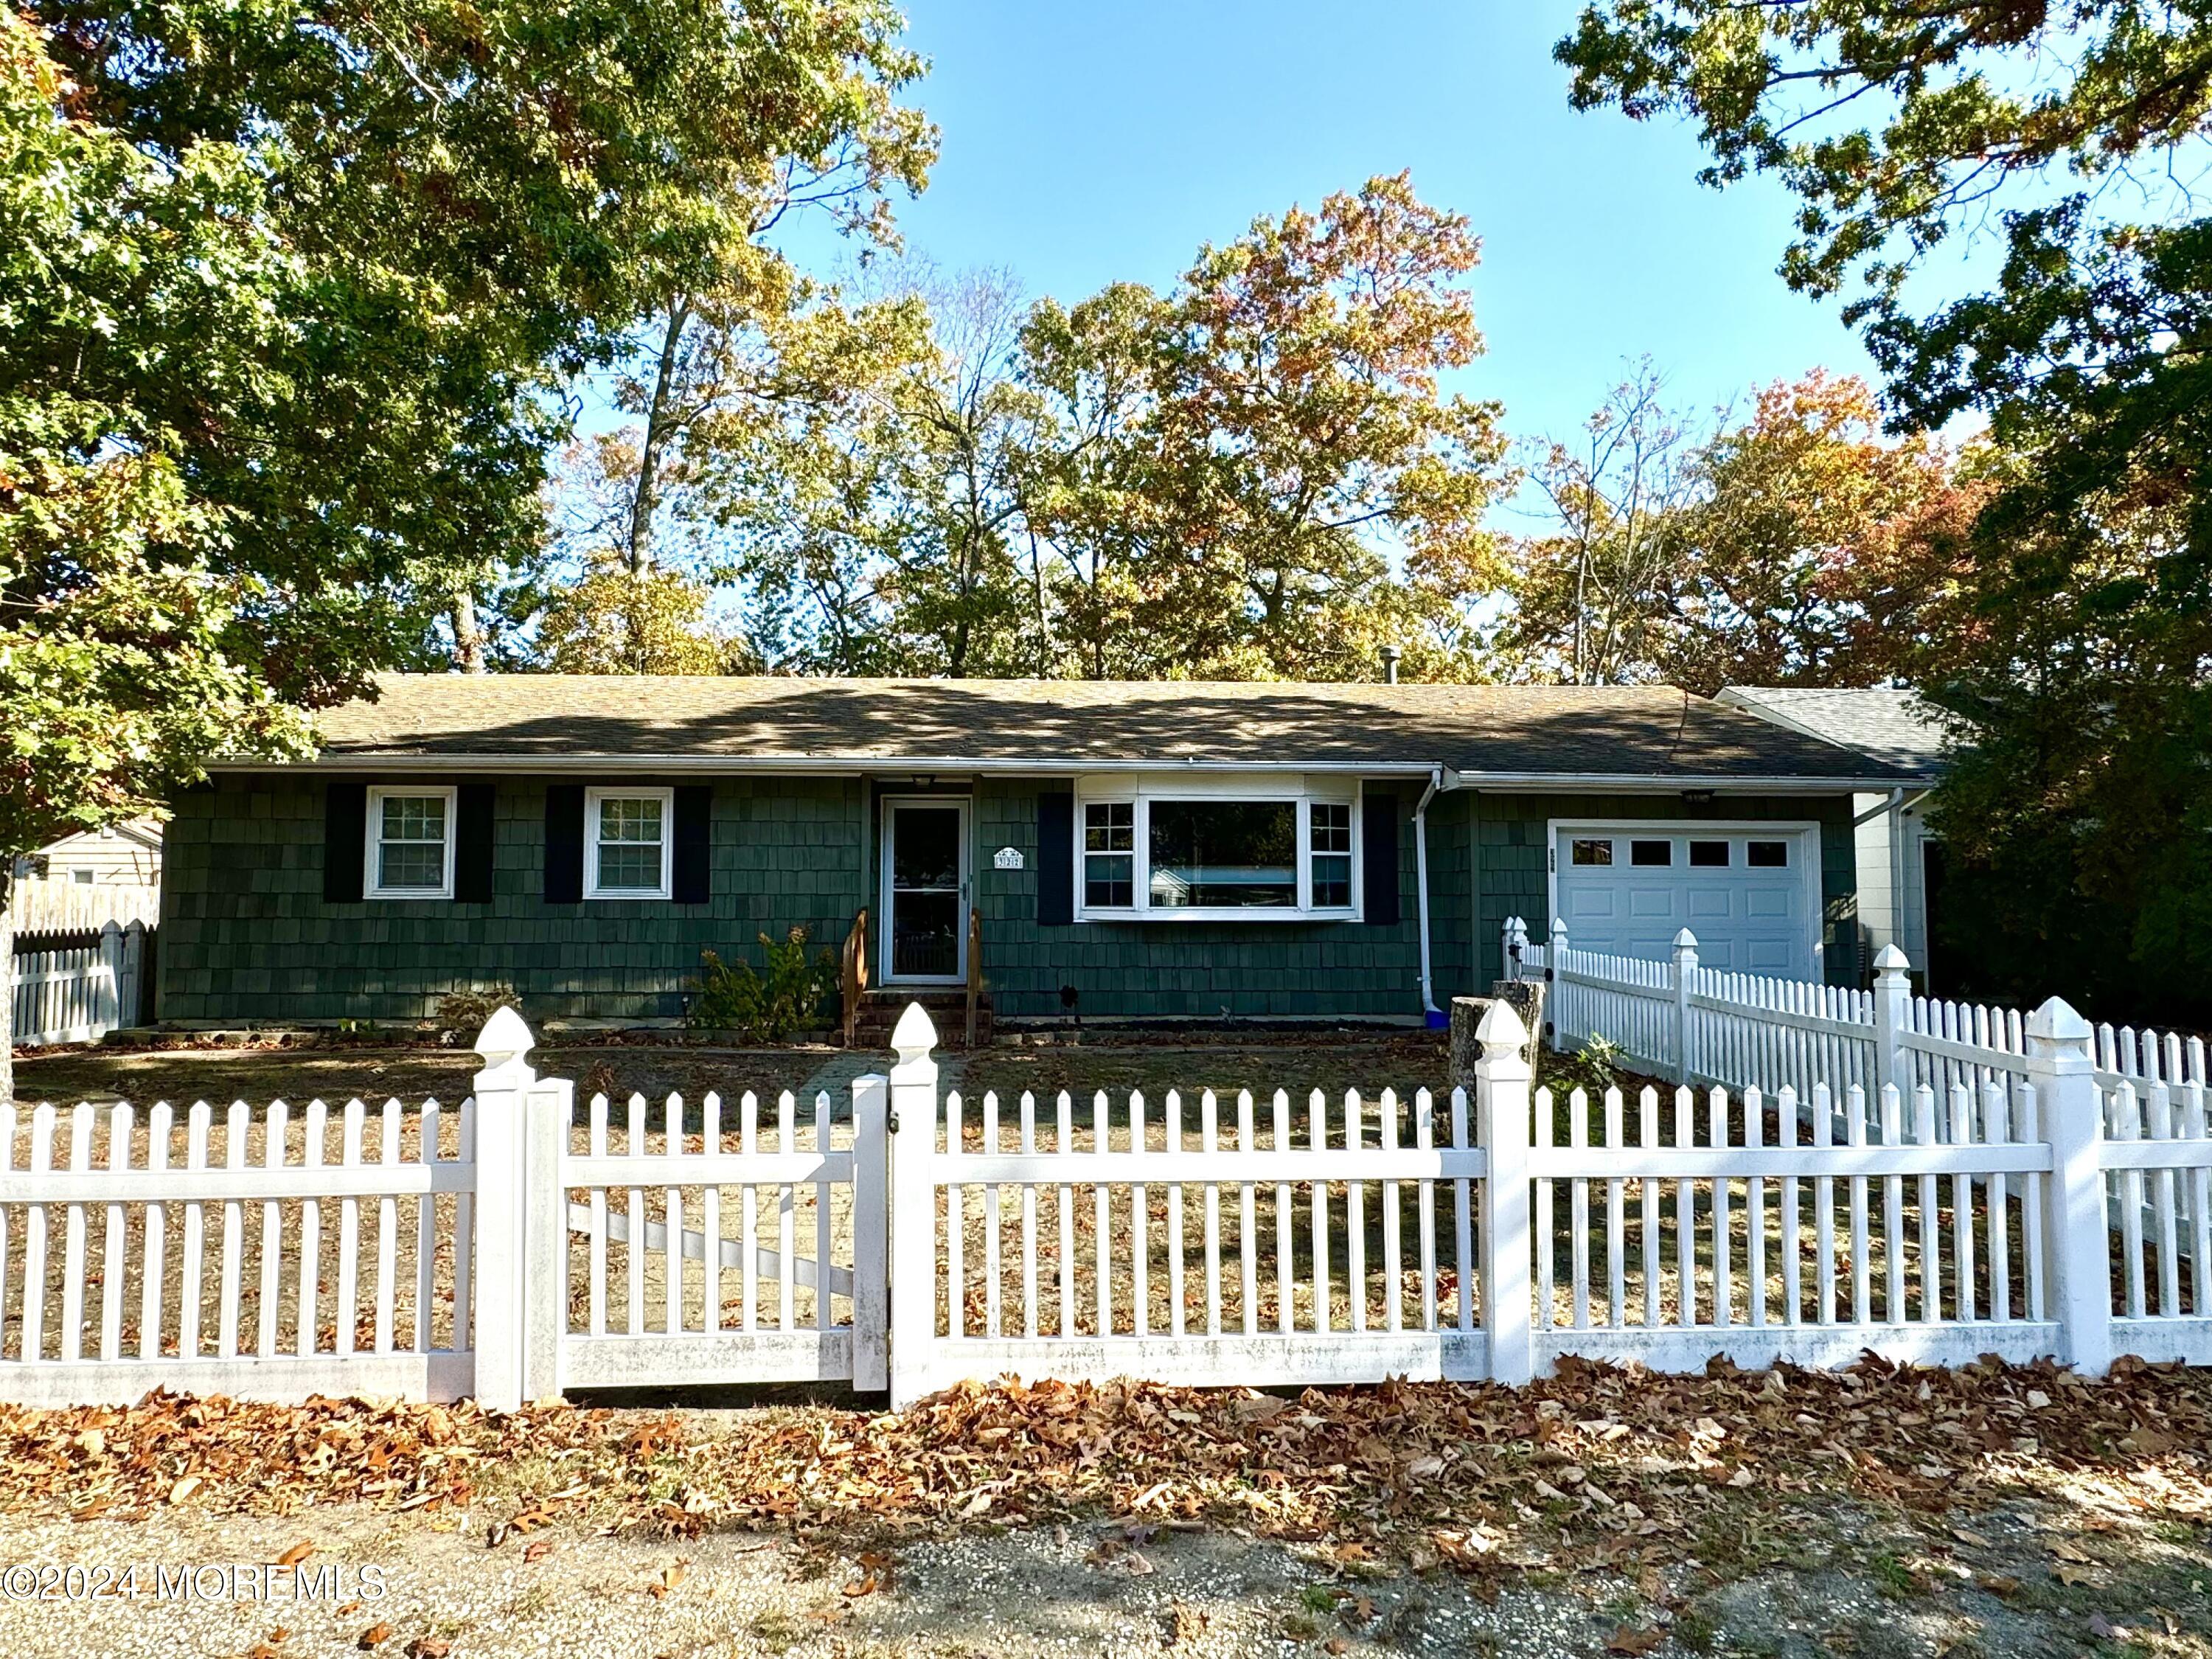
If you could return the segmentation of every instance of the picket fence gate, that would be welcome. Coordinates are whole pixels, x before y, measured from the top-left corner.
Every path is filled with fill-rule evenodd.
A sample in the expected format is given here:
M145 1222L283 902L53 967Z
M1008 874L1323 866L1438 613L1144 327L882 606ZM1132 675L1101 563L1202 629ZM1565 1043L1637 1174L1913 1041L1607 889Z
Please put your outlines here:
M907 1403L955 1381L1006 1375L1273 1386L1413 1377L1526 1382L1570 1354L1689 1370L1721 1353L1741 1364L1845 1363L1864 1351L1924 1364L2049 1356L2100 1374L2118 1353L2212 1364L2212 1141L2201 1084L2100 1080L2087 1024L2055 1000L2024 1022L2020 1072L1969 1081L1741 1090L1532 1092L1524 1027L1504 1003L1485 1014L1472 1088L1408 1096L995 1098L941 1092L928 1017L910 1006L893 1037L898 1063L853 1085L848 1115L830 1097L588 1103L579 1122L570 1082L536 1076L527 1026L509 1009L485 1026L472 1096L459 1105L189 1108L107 1106L0 1114L0 1398L39 1402L132 1400L152 1386L288 1399L312 1393L477 1398L498 1409L576 1389L831 1379Z
M137 919L124 926L112 920L94 927L62 932L17 933L13 940L14 983L10 1005L11 1039L18 1047L96 1042L109 1030L140 1023L151 977L148 970L154 930Z

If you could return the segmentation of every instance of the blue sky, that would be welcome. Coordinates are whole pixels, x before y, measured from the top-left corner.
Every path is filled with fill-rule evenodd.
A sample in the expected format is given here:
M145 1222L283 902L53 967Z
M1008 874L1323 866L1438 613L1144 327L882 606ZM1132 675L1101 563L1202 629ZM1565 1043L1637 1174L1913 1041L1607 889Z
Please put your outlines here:
M1549 47L1576 15L1565 0L1397 0L1363 8L1300 0L1070 4L1062 0L909 0L910 41L933 61L916 97L943 130L943 159L925 196L898 209L911 247L945 267L1005 266L1032 293L1075 299L1118 278L1170 284L1203 241L1233 238L1254 218L1409 166L1424 199L1466 213L1485 241L1474 293L1490 350L1458 389L1501 399L1516 434L1563 433L1577 423L1621 373L1624 360L1648 351L1669 378L1672 401L1701 407L1819 365L1868 373L1868 361L1833 304L1794 296L1773 272L1789 232L1790 199L1760 180L1716 192L1694 181L1702 155L1688 128L1571 112Z

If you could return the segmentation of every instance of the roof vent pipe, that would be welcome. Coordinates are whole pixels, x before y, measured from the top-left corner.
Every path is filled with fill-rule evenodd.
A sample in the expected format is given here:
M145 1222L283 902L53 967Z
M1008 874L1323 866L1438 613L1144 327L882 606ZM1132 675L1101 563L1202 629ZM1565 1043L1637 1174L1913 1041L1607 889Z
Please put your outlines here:
M1385 644L1381 647L1380 653L1383 684L1397 684L1399 678L1399 665L1402 653L1395 644Z

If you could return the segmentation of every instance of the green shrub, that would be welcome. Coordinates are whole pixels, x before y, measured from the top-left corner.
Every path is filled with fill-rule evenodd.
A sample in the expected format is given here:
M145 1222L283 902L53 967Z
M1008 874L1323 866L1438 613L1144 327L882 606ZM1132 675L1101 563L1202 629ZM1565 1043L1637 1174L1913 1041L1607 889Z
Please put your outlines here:
M793 926L781 943L760 934L765 961L764 974L745 960L726 964L712 949L702 952L702 968L685 1011L686 1025L694 1030L733 1032L748 1042L781 1042L798 1031L826 1024L823 1007L840 989L836 955L825 948L810 959L805 928Z

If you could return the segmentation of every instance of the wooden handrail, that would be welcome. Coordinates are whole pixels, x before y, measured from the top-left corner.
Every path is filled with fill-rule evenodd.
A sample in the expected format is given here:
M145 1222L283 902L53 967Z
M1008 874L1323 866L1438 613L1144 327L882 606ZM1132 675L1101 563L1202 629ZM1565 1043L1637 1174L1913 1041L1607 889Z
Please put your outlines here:
M965 1046L971 1049L976 1045L980 994L983 985L981 964L981 927L980 908L971 908L968 936L965 1018Z
M840 965L843 1040L848 1048L853 1045L863 994L867 984L867 909L864 907L859 912L842 946Z

